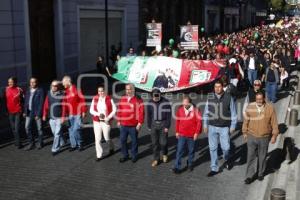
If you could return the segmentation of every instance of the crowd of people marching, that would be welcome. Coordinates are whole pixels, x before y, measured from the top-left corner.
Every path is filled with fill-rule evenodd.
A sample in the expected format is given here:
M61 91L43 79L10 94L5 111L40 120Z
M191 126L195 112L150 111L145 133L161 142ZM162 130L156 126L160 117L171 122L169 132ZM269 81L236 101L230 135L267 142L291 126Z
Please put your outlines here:
M267 25L251 28L235 33L219 35L212 37L202 37L199 41L199 51L185 51L173 41L159 52L155 50L151 52L151 56L161 55L195 60L197 59L214 60L223 64L221 71L223 77L214 83L212 98L207 99L205 107L202 111L194 104L189 96L185 95L182 100L182 104L175 113L175 133L177 140L176 160L172 170L176 175L182 172L182 159L186 145L188 152L187 168L192 172L194 165L195 141L202 132L208 135L211 167L208 177L216 176L223 168L232 169L232 164L230 160L230 134L235 131L237 123L237 111L236 106L237 88L247 88L247 95L243 109L244 119L242 130L248 149L248 159L245 183L249 184L256 179L263 180L266 163L266 159L269 142L274 143L279 133L275 110L272 104L276 102L276 94L280 84L282 89L288 89L289 76L293 68L292 63L300 62L300 33L298 29L297 21L290 20L286 22L289 28L278 28ZM106 86L99 86L89 108L83 94L72 82L71 77L65 76L61 81L53 80L46 95L35 77L30 79L28 89L25 93L18 85L16 77L10 77L1 98L5 101L11 129L15 139L15 144L19 149L24 148L20 139L21 119L25 117L25 129L28 139L28 144L24 149L29 151L35 148L41 149L44 145L42 121L49 121L50 127L54 137L51 151L53 156L57 155L66 144L63 134L62 125L67 122L70 145L70 151L82 151L81 124L88 110L92 116L95 139L96 161L101 161L104 157L101 141L103 136L105 140L109 145L109 153L114 154L115 146L110 137L110 132L113 120L116 120L120 131L121 155L120 164L130 160L134 163L138 161L138 133L143 125L145 116L147 114L146 126L151 135L153 154L152 167L168 162L168 138L172 117L171 103L162 95L159 89L153 88L151 99L146 103L135 94L135 88L133 84L125 84L125 94L116 104L106 90ZM218 146L219 142L223 153L224 163L220 168L218 162ZM129 135L131 139L131 151L129 155L127 140ZM130 51L126 56L135 56L134 49L130 47ZM37 130L38 140L36 141L33 127L34 123ZM255 162L256 155L258 159L258 168L256 173ZM142 55L146 56L146 51L142 51ZM263 88L265 84L266 96Z

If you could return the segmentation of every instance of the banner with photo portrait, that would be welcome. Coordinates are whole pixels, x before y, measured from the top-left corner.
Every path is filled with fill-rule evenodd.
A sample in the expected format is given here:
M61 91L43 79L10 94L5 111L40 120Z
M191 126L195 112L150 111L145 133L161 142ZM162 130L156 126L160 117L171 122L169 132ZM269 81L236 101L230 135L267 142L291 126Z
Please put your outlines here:
M136 57L124 57L119 60L117 64L117 73L113 74L112 77L125 83L132 83L138 88L147 91L151 91L154 87L158 88L163 92L169 92L176 91L201 85L209 83L213 81L220 76L219 72L222 64L216 61L196 60L187 60L161 56L145 57L138 56Z
M184 26L181 26L180 29L180 43L183 48L187 50L197 50L199 46L198 41L198 25L188 25Z

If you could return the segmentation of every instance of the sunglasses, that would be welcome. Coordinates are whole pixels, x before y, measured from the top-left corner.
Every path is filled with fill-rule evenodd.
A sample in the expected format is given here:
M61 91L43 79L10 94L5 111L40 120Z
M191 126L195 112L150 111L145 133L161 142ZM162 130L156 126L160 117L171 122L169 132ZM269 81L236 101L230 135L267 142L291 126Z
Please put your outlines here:
M153 97L158 98L160 97L160 94L159 93L155 93L154 95L153 93Z

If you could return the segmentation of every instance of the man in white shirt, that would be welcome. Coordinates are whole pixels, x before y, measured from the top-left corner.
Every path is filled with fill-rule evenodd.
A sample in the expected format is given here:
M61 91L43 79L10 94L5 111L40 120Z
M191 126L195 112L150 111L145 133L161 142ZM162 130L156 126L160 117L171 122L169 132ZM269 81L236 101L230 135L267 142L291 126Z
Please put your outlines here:
M248 72L248 79L251 85L253 85L255 79L256 81L257 77L257 59L255 57L253 52L251 52L248 59L247 58L246 64Z

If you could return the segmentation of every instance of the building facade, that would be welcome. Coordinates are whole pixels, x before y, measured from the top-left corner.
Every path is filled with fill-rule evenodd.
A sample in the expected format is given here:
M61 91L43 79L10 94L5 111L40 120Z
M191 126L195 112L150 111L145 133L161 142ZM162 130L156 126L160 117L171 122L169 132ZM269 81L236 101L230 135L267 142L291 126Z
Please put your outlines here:
M5 86L8 76L17 76L21 84L27 82L29 77L34 76L38 78L43 82L48 82L55 78L61 78L64 74L75 75L82 72L94 70L97 57L101 55L105 57L106 50L105 33L105 0L99 0L0 0L0 7L0 86ZM124 54L129 46L135 47L138 46L138 24L138 0L108 0L108 21L109 49L112 45L121 47Z
M26 83L29 77L34 76L43 82L48 83L55 78L61 78L64 74L75 75L96 69L96 58L101 55L106 59L105 20L105 0L0 0L0 86L5 86L8 76L17 76L21 84ZM153 19L163 23L163 43L166 44L169 38L179 39L179 26L190 22L205 28L205 33L210 34L224 32L231 32L244 27L257 24L257 15L261 16L263 12L262 0L138 0L108 0L108 48L121 48L124 55L129 47L142 48L146 38L145 24ZM259 6L259 12L255 9Z
M206 34L210 35L215 33L232 32L240 29L258 24L261 16L266 14L267 1L263 0L140 0L139 8L140 16L140 37L141 41L145 41L145 23L154 19L158 22L163 22L163 40L166 44L169 38L178 39L179 26L186 24L189 20L192 24L196 24L205 29Z

